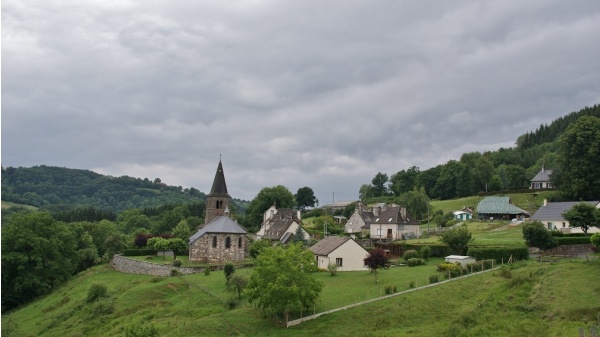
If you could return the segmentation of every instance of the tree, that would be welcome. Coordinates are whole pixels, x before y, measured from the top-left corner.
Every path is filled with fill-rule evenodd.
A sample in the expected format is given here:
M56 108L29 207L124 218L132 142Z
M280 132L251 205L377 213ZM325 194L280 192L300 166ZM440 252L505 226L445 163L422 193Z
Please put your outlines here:
M423 219L427 215L429 207L429 198L426 193L424 188L419 189L418 190L416 186L413 190L408 192L404 194L405 203L410 214L414 216L418 219Z
M542 223L538 221L533 221L535 222L528 223L524 225L522 230L524 239L529 247L536 247L542 249L548 249L554 247L558 245L557 241L545 227Z
M296 204L296 200L291 192L284 186L280 185L273 187L264 187L250 203L246 211L245 224L249 230L256 230L263 221L263 214L268 208L275 204L279 208L293 208Z
M299 189L298 190L295 196L297 206L304 210L308 207L314 207L318 202L318 201L314 195L314 194L313 190L309 187L303 187Z
M164 251L168 250L168 240L160 237L152 237L147 240L147 246L148 246L160 252L163 252L163 260L165 256Z
M469 243L473 240L471 232L464 226L460 226L462 227L452 229L441 233L440 236L440 241L450 247L451 250L455 253L462 255L466 254L467 249Z
M185 241L187 241L191 235L191 231L187 221L185 220L181 220L173 230L172 233L175 237L179 238Z
M385 253L382 248L377 248L372 250L368 257L363 260L365 266L371 270L371 272L375 274L375 280L378 284L377 273L378 269L385 269L389 268L390 262L389 264L389 259Z
M390 188L395 195L398 196L410 191L416 186L416 180L420 172L419 167L413 166L406 170L402 170L391 176L390 181L391 185Z
M273 244L272 244L271 240L262 238L264 239L257 240L251 243L249 247L249 254L251 258L256 259L257 259L263 249L267 248L272 247Z
M373 187L367 184L362 184L359 190L359 198L360 200L364 200L367 198L373 197Z
M178 252L180 252L186 250L187 246L186 241L185 241L180 238L172 238L165 241L167 241L166 245L167 249L169 249L173 251L173 258L175 261Z
M481 187L485 188L486 193L488 190L488 184L493 175L494 171L494 166L492 162L485 156L481 156L477 161L475 167L476 175L478 179L481 184Z
M11 309L41 295L48 293L56 286L67 280L74 274L78 267L79 261L77 237L67 224L55 221L49 213L36 212L27 214L14 213L7 223L2 224L1 248L2 288L2 310Z
M238 299L241 298L242 293L248 283L248 279L241 275L237 274L233 274L227 279L226 284L226 291L229 292L237 293L238 297Z
M590 204L583 202L575 205L569 210L562 215L569 223L571 227L579 227L586 234L590 227L600 227L600 209L596 209L595 207Z
M298 226L292 238L292 242L295 243L300 243L304 246L308 246L308 242L304 236L304 232L301 226Z
M600 199L600 160L600 118L589 116L582 116L574 123L570 125L560 138L559 159L559 166L558 170L554 170L552 175L553 183L569 198L575 200L596 200Z
M387 190L386 183L388 182L388 178L387 174L382 173L378 172L372 180L372 185L373 195L374 197L378 197L383 196L387 194Z
M249 302L254 303L265 313L270 313L276 315L282 314L286 316L291 310L302 308L307 309L314 305L323 287L323 283L315 279L312 274L316 269L316 262L312 253L298 244L293 244L286 246L280 246L264 248L256 260L256 264L249 280L246 290Z

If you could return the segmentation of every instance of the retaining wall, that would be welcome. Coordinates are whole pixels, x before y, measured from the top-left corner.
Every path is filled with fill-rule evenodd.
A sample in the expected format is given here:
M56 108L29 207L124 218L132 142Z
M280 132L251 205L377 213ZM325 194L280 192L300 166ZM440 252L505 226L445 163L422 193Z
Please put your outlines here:
M113 268L118 271L121 272L133 274L139 274L157 276L170 276L173 269L178 270L182 274L186 275L204 272L204 267L191 268L189 267L175 267L168 265L164 265L131 259L120 255L115 255L110 263ZM215 270L220 269L217 267L213 267L210 269Z

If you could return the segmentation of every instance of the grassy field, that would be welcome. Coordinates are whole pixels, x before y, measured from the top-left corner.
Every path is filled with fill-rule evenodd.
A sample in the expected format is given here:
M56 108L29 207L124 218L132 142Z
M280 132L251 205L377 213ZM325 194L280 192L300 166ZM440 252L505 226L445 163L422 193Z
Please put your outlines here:
M551 191L541 191L536 193L534 197L531 193L519 193L507 194L511 199L512 204L526 211L529 211L530 203L531 201L531 212L533 213L543 204L543 200L555 192ZM459 210L466 206L467 207L476 207L477 205L484 197L474 196L447 200L432 200L431 204L434 210L442 210L444 213Z
M151 325L157 328L161 336L313 336L326 334L330 336L530 336L576 336L578 327L587 327L598 320L600 291L600 264L579 261L544 264L532 261L515 265L515 269L487 273L332 314L287 329L263 317L251 305L243 304L234 309L226 309L224 303L229 295L224 292L224 276L222 272L212 272L208 277L202 274L165 278L117 273L106 265L95 267L81 274L51 294L7 315L2 316L2 336L124 336L126 327ZM376 285L372 274L365 272L349 272L333 277L326 273L314 274L326 284L320 302L321 308L338 307L338 298L358 297L366 291L376 292L377 288L387 284L404 285L410 278L418 278L431 272L433 262L428 266L411 268L397 267L381 272L381 283ZM87 291L94 282L108 285L110 298L93 303L86 303ZM249 274L252 269L239 269L239 273Z
M521 246L526 245L522 235L522 225L514 226L508 226L509 222L505 221L486 222L472 221L468 221L466 224L467 228L471 231L473 239L471 245L507 246ZM435 235L429 236L431 237L408 240L406 241L410 243L424 243L439 242L439 237ZM422 230L426 231L426 228Z

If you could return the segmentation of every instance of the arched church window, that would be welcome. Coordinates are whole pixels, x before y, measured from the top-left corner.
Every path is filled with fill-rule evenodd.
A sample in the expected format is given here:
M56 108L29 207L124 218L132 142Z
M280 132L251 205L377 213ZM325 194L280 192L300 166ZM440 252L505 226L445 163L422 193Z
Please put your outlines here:
M217 246L217 237L215 236L213 236L212 245L213 248L216 248Z
M228 249L230 248L231 244L231 239L230 237L226 237L225 244L225 248Z
M238 239L238 248L242 248L242 239L240 236Z

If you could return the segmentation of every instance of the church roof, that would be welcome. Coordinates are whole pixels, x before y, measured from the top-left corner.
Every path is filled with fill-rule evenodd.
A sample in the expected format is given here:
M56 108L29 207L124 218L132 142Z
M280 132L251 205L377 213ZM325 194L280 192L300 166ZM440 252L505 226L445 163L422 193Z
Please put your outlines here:
M207 196L225 196L229 197L225 180L222 164L221 160L220 159L218 166L213 183L210 194Z
M218 216L205 226L200 229L193 235L189 239L189 243L192 243L203 235L209 233L215 233L238 234L246 234L246 230L230 218L226 216Z

